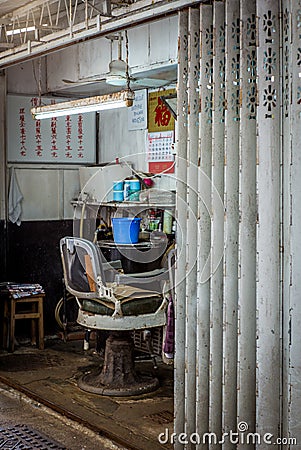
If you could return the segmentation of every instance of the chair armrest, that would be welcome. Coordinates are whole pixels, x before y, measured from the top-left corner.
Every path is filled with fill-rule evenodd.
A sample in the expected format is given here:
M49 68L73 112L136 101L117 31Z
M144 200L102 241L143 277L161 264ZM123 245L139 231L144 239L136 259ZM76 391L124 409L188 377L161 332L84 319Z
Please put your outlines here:
M167 270L164 268L158 268L160 269L155 269L151 271L135 273L125 274L120 275L120 277L125 277L125 281L126 279L135 278L144 278L144 279L152 277L165 273Z
M112 269L122 269L122 265L121 260L116 260L112 261L103 263L102 264L104 270Z
M116 283L135 287L146 290L155 292L162 295L164 283L169 280L169 275L168 270L164 269L155 269L155 270L147 272L132 274L117 274L115 278Z

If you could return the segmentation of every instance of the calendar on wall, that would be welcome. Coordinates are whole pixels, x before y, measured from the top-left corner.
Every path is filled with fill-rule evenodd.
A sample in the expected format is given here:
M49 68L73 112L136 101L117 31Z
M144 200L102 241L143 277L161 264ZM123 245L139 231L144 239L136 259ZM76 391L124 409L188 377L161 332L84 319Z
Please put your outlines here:
M148 146L147 150L148 168L149 172L154 173L160 173L164 171L166 173L174 173L174 157L173 153L174 135L174 131L163 131L161 132L156 132L148 133Z

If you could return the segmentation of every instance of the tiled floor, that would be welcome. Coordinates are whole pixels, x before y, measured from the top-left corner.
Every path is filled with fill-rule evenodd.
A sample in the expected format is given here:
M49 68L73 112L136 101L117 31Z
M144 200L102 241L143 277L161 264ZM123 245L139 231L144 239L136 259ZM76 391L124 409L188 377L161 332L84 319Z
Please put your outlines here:
M45 350L39 350L33 347L23 346L11 354L4 351L0 352L0 381L17 389L36 401L59 412L68 418L75 420L91 430L117 443L123 448L143 450L169 449L168 445L160 445L157 436L168 428L172 433L173 423L173 368L159 362L156 374L160 382L160 388L155 392L137 397L106 397L85 392L78 388L77 381L82 374L90 371L102 364L102 358L92 350L82 351L82 341L72 341L65 343L60 340L46 342ZM138 371L150 373L153 369L151 361L140 361L135 363ZM98 446L93 448L103 448Z

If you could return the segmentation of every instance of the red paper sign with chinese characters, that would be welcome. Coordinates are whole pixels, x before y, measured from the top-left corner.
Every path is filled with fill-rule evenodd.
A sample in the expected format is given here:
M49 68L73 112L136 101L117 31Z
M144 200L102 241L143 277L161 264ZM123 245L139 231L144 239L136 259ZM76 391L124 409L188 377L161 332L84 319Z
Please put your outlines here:
M162 96L166 96L177 91L174 89L167 90L149 93L148 102L148 131L150 132L169 131L173 131L175 126L175 122L173 117L171 113L167 107L160 98Z
M148 106L148 146L147 150L148 160L148 170L152 173L174 173L174 157L173 153L174 133L175 122L171 113L160 97L175 93L175 89L161 91L149 93Z

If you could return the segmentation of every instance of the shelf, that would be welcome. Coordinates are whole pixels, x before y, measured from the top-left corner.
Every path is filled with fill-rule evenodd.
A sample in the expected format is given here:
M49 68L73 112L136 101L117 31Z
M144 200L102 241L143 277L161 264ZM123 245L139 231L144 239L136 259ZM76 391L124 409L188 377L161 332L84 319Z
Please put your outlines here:
M95 202L89 201L86 202L82 201L71 201L72 206L82 206L85 204L86 206L101 207L122 208L133 207L131 208L140 207L144 207L148 209L155 208L175 208L175 204L162 203L158 203L138 202L140 201L135 202L131 201L131 202L127 201L119 202L99 202L93 201Z
M126 243L128 244L116 243L111 240L101 240L96 242L99 247L106 248L119 248L117 247L123 248L121 247L128 248L138 248L142 249L146 248L147 249L156 246L156 247L162 244L158 242L154 243L153 243L149 241L145 241L136 243Z

